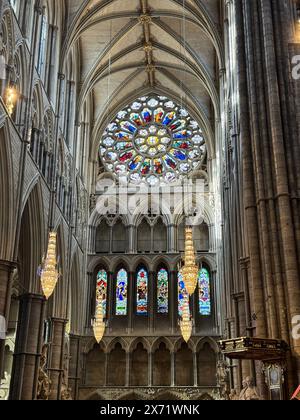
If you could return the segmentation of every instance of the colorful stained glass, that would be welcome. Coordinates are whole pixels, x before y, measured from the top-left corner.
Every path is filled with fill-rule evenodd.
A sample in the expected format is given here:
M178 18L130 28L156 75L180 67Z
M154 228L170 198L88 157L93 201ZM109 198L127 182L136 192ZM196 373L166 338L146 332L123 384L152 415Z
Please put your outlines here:
M134 152L126 152L120 155L120 161L123 163L131 159L132 159L133 155L134 157Z
M169 113L165 116L165 117L163 121L163 125L168 125L176 118L176 114L175 112L171 112Z
M117 276L116 291L116 315L119 316L126 316L127 314L128 291L128 275L126 269L122 269L118 272Z
M136 170L139 166L142 160L141 156L137 156L134 160L129 163L129 169L132 170Z
M137 274L137 314L140 315L147 315L148 311L148 274L146 270L141 268Z
M142 170L141 171L142 175L146 175L149 174L151 167L151 162L148 158L147 160L145 160L142 166Z
M131 121L137 125L139 127L143 125L143 122L139 114L135 113L132 113L130 116Z
M107 272L104 270L100 270L97 275L97 282L96 301L96 305L97 305L101 297L103 309L103 316L106 317L107 309L107 289L108 279Z
M178 310L179 316L182 316L184 308L184 306L187 300L189 301L189 296L185 286L182 274L179 271L178 276Z
M157 310L159 314L167 314L169 309L168 302L169 296L168 298L169 288L169 280L168 271L163 268L159 270L157 277Z
M155 159L154 162L155 169L155 173L159 175L162 174L163 170L163 165L161 159Z
M174 139L188 139L192 134L191 132L186 130L182 130L182 131L174 133L173 136Z
M199 290L199 311L200 315L205 316L210 316L211 314L211 293L210 276L209 272L206 268L202 268L199 272L198 282Z
M183 151L179 150L172 149L170 153L171 153L173 157L181 161L185 161L187 158L186 154Z
M186 125L186 121L184 120L177 120L177 121L172 124L171 123L170 129L171 127L171 130L175 131L181 129L183 129Z
M152 112L148 109L144 109L142 112L142 116L145 123L150 123L152 120Z
M159 108L155 110L154 114L154 118L156 123L161 123L164 115L164 110L161 108Z
M120 124L123 129L128 131L133 134L137 131L137 128L131 123L127 121L124 121L120 123Z
M175 161L169 156L167 156L163 157L163 158L167 166L171 169L176 169L177 165Z
M117 151L122 151L130 149L134 146L133 145L131 142L121 142L117 143L115 148L116 148Z
M206 147L202 132L197 122L189 115L188 111L166 97L153 94L138 99L117 113L117 117L109 124L104 132L99 149L99 155L107 171L114 172L123 178L138 184L143 182L152 185L160 182L164 185L171 183L185 176L194 170L200 169L206 155Z
M176 141L173 143L173 147L176 148L178 148L186 150L186 149L190 149L191 145L191 142L187 141Z
M116 133L116 136L118 140L127 141L132 139L132 135L123 131L119 131L121 132Z

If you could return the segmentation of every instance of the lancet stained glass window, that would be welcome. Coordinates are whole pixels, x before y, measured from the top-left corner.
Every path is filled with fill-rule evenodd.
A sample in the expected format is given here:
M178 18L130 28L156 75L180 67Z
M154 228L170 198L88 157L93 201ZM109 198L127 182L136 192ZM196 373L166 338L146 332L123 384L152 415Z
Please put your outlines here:
M107 312L107 286L108 278L107 273L105 270L101 270L98 272L97 279L97 291L96 295L97 299L97 304L100 297L102 300L103 309L103 313L104 317L106 316Z
M40 42L38 60L37 68L40 75L40 76L43 74L41 74L44 68L46 58L46 54L47 34L47 29L48 23L46 13L46 11L43 12L42 20L40 38Z
M117 276L116 297L116 315L119 316L125 316L127 315L128 293L128 275L126 269L122 269L118 272Z
M168 296L169 286L168 284L169 280L168 271L163 268L159 270L157 277L157 305L158 309L157 309L159 314L167 314L169 309L168 304Z
M118 113L116 117L107 127L102 138L100 148L100 157L106 169L117 174L121 177L126 177L128 182L139 184L145 181L149 186L167 185L181 178L201 166L206 154L206 147L203 134L197 122L190 116L189 112L166 97L154 95L141 97L126 108Z
M210 316L211 314L211 294L210 275L209 271L205 268L202 268L199 272L198 280L199 290L199 311L200 315L205 316Z
M183 313L184 305L188 299L189 302L189 296L187 291L185 285L182 274L180 271L178 274L178 312L180 317L181 317Z
M148 275L147 271L143 268L138 271L137 276L137 314L140 315L147 315L148 311Z

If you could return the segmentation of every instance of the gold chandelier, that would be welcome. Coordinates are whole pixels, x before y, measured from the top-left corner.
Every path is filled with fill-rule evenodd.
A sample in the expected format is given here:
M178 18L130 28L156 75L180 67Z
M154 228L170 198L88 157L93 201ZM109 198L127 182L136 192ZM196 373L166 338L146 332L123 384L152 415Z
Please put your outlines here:
M47 255L43 265L41 276L41 283L44 294L47 300L51 297L54 291L58 281L59 277L59 273L57 267L56 247L57 243L57 234L54 232L50 232L49 236L48 249Z
M16 102L17 100L17 94L16 89L12 86L11 86L6 89L6 92L5 103L9 116L11 117L14 111Z
M103 303L102 298L97 292L97 296L96 311L95 318L93 324L93 329L95 338L98 344L102 341L105 332L106 326L104 319Z
M199 269L196 263L195 253L193 241L193 233L192 228L186 228L185 239L185 250L184 265L182 269L182 274L186 289L189 295L193 295L197 286L198 276Z
M190 339L192 334L192 332L193 322L191 317L189 305L189 299L187 295L186 300L186 301L183 308L182 319L180 322L180 327L183 339L184 339L187 344Z

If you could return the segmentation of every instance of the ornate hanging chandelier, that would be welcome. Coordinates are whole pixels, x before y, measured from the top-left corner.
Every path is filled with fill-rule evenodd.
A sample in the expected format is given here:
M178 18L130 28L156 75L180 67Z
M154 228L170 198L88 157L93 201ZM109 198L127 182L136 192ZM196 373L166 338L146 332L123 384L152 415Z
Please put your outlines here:
M98 344L102 341L105 332L106 326L104 319L104 314L102 297L100 295L97 290L97 296L96 311L95 318L93 324L93 329L95 338Z
M44 259L41 275L41 283L44 294L47 300L51 297L55 289L57 282L59 278L59 273L57 267L56 247L57 243L57 234L54 232L50 232L49 236L48 249L47 255L45 261Z
M185 243L185 250L184 265L182 271L183 278L187 292L191 295L194 293L197 285L198 278L198 274L199 270L197 264L196 266L196 261L193 240L193 235L192 228L186 228Z
M11 117L14 111L17 99L17 94L16 90L13 86L9 86L6 90L5 100L5 104L9 115Z
M192 332L193 322L191 317L189 305L189 300L187 295L186 301L184 305L182 316L182 320L180 322L180 327L183 339L184 339L187 344L190 339L192 334Z

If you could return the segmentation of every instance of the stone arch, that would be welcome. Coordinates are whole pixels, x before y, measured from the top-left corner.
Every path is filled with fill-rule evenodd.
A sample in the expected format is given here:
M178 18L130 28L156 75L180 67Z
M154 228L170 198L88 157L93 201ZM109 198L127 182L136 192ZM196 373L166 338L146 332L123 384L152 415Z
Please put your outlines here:
M190 348L188 344L182 341L181 340L181 346L177 350L175 354L175 380L176 386L194 386L194 367L193 352Z
M99 222L99 223L96 229L95 247L96 253L110 253L111 228L106 218L104 216Z
M186 344L181 336L179 339L175 341L174 346L174 351L175 353L181 348L182 344ZM188 348L193 352L195 352L196 351L195 346L193 340L189 340L189 342L187 344Z
M120 401L124 400L135 401L141 400L141 401L145 400L145 396L137 391L133 391L125 393L117 399Z
M166 253L168 249L168 237L167 226L165 222L164 221L163 217L160 216L156 221L153 227L153 251L156 253Z
M142 339L138 339L134 340L135 344L131 346L132 350L130 354L131 359L130 376L130 386L147 386L149 378L149 367L148 363L149 345L146 340Z
M97 387L105 385L105 361L106 357L102 347L96 343L92 349L86 354L85 359L85 386L93 386Z
M152 261L153 269L154 270L156 274L158 270L163 267L164 268L166 268L169 272L172 271L172 264L170 260L166 257L159 255L160 256L156 256Z
M208 387L217 386L217 354L214 350L210 343L210 340L203 340L197 352L197 364L198 386L204 386Z
M20 228L19 247L19 261L21 269L20 268L19 277L20 281L24 286L26 290L34 293L38 293L41 291L40 280L37 273L38 269L42 262L43 256L46 250L46 233L47 231L44 216L44 210L41 185L37 176L29 186L24 195L22 209L22 216Z
M126 372L127 360L126 362L127 357L126 352L123 347L120 341L116 341L114 347L110 351L107 356L108 370L108 386L115 386L124 387L126 384Z
M1 159L0 172L0 189L2 202L7 204L0 207L0 223L1 227L0 232L0 255L2 260L9 260L13 259L13 250L14 242L13 244L14 230L13 216L15 213L15 202L16 198L14 193L16 184L13 172L13 165L11 151L10 136L8 130L7 124L0 125L0 155Z
M132 267L129 258L125 257L121 257L123 258L118 258L111 263L111 272L116 273L122 268L123 268L128 272L126 273L130 273L131 270L132 272Z
M106 348L106 352L108 353L111 352L116 345L116 344L120 344L121 345L123 350L127 351L128 347L128 346L125 340L121 337L117 337L110 341Z
M105 401L105 399L100 393L96 392L93 393L89 396L86 398L84 399L87 401Z
M151 347L150 342L146 339L148 338L142 337L137 337L131 342L129 348L129 352L131 353L135 350L139 343L142 343L145 348L149 354L151 350Z
M161 337L163 336L156 338L153 342L151 346L151 351L152 353L156 351L159 347L160 344L163 343L166 345L167 349L171 352L173 351L173 344L171 340L167 337Z
M154 400L163 401L176 401L181 400L177 393L170 391L164 391L155 396Z
M150 253L151 249L151 225L148 220L147 217L142 217L137 225L137 251L140 253Z
M68 308L70 320L70 330L72 334L79 334L81 331L81 315L84 311L82 296L82 282L80 282L81 274L80 264L79 260L78 251L73 255L71 266L71 275L69 289L70 303Z
M219 348L215 340L214 340L210 337L204 337L200 338L196 345L196 350L197 352L203 348L205 344L209 344L210 346L214 351L217 355L220 351Z
M153 386L171 386L171 351L169 346L167 342L163 339L156 342L156 349L153 350Z

